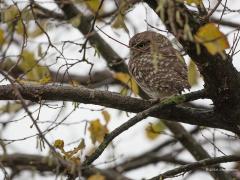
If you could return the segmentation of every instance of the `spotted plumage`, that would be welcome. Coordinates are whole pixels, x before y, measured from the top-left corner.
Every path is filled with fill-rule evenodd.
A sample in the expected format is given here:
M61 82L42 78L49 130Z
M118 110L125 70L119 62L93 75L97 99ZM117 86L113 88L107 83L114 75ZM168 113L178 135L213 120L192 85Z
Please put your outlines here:
M141 88L152 98L158 98L162 99L172 95L178 94L185 89L189 89L190 88L187 77L187 70L186 65L182 57L178 51L174 49L171 43L167 38L160 34L152 31L144 31L146 32L139 33L135 35L131 38L129 43L130 49L130 59L128 65L129 71L135 79Z

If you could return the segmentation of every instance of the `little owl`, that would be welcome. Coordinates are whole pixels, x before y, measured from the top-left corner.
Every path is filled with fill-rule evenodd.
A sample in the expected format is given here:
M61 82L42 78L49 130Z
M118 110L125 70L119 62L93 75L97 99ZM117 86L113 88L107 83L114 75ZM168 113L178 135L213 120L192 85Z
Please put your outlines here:
M129 43L130 49L130 59L128 65L129 71L135 79L138 84L150 97L154 99L161 99L177 94L181 93L185 88L189 89L190 87L188 82L186 65L182 57L178 51L174 49L171 43L167 38L160 34L152 31L144 31L146 32L139 33L135 35L131 38Z

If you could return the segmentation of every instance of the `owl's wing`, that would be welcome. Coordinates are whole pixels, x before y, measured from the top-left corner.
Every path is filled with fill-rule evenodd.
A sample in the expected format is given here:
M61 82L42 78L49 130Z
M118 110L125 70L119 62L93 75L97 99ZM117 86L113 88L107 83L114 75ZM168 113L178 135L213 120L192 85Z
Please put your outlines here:
M172 79L169 83L175 83L175 87L180 91L181 91L186 88L186 89L190 89L190 86L188 82L188 73L186 64L183 58L180 53L176 50L172 48L173 49L168 49L167 51L161 52L164 57L164 59L160 60L159 65L159 69L166 69L168 72L165 73L170 74ZM162 63L160 62L163 61ZM173 85L174 88L174 84Z

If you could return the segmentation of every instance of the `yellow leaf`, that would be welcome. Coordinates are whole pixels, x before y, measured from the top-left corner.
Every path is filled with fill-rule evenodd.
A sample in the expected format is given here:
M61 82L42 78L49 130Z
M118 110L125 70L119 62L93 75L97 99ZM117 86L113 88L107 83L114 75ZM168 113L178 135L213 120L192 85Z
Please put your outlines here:
M14 20L19 14L17 7L14 5L9 6L7 9L4 9L1 15L3 16L3 22L8 22Z
M64 141L60 139L56 139L58 140L55 140L54 145L54 147L59 149L63 149L64 145Z
M185 0L188 5L189 3L189 5L193 3L197 5L200 5L202 2L202 0Z
M9 103L9 101L6 105L0 106L0 112L3 113L7 112L8 113L15 113L20 110L22 109L22 104L16 103Z
M51 77L50 74L50 73L47 67L39 65L35 58L34 54L32 52L25 50L24 50L21 55L22 57L21 61L19 65L19 66L26 74L27 80L36 81L42 80L42 84L43 83L49 82Z
M90 133L91 139L94 145L97 142L101 143L104 139L105 135L109 132L108 131L107 127L101 124L99 119L97 119L92 121L91 120L90 125L88 129Z
M131 87L131 89L135 95L139 94L139 89L137 84L135 80L132 78L131 77L129 74L120 72L119 73L115 73L114 76L114 78L122 82L128 86L130 89Z
M94 174L96 175L90 175L92 176L88 177L88 180L106 180L106 179L103 175L99 174Z
M16 62L9 58L7 58L3 61L2 68L3 70L8 71L14 67L16 66Z
M84 149L86 145L85 146L85 142L84 139L82 139L78 146L78 148L79 150Z
M123 96L127 96L128 92L128 88L124 87L123 87L120 92L121 95Z
M74 159L75 157L73 156L77 155L77 153L81 150L85 148L85 140L84 142L83 138L77 147L74 147L74 149L66 152L64 151L61 152L63 153L65 158L68 159Z
M43 32L37 25L34 30L28 32L28 36L34 38L43 34ZM44 27L44 26L45 25L41 26Z
M22 52L22 60L20 64L20 65L23 69L28 68L32 68L36 63L34 55L32 52L25 50ZM25 69L28 70L30 69Z
M76 16L71 18L72 19L70 19L67 21L71 23L73 27L78 27L80 25L81 21L81 15L80 14Z
M23 21L27 23L31 20L35 20L34 19L31 8L30 8L27 6L21 10L21 16L22 20L25 20ZM37 9L36 10L37 12Z
M188 81L191 86L196 85L198 81L199 74L197 68L197 67L193 61L191 59L188 67Z
M102 111L102 114L107 125L109 122L111 117L109 113L106 111Z
M42 45L40 43L37 48L37 55L40 57L44 56L43 55Z
M25 24L24 25L22 21L18 20L16 28L16 32L20 35L26 34L26 30L25 32L26 28L25 30L26 25Z
M3 45L4 41L4 32L1 28L0 30L0 45Z
M113 28L117 29L121 28L125 28L126 26L124 20L124 16L122 14L118 14L112 25Z
M51 82L52 82L52 80L50 76L46 76L42 78L39 80L40 85L41 84L47 84Z
M220 53L225 49L229 48L229 44L227 39L225 35L212 23L209 23L199 28L195 36L194 35L196 42L203 44L206 47L210 54L214 55L218 53Z
M72 157L68 160L72 160L70 161L76 165L80 165L81 163L81 159L78 157Z
M95 13L98 9L100 4L100 1L98 0L89 0L85 2L88 7L91 11Z
M153 140L157 138L165 129L166 128L163 122L161 121L157 121L159 122L151 123L145 128L145 132L148 139Z
M126 25L124 19L125 21L125 15L127 12L127 11L131 6L130 4L125 1L119 1L119 4L118 13L114 21L113 22L111 27L117 29L123 28L125 31L126 32L129 34L129 31Z

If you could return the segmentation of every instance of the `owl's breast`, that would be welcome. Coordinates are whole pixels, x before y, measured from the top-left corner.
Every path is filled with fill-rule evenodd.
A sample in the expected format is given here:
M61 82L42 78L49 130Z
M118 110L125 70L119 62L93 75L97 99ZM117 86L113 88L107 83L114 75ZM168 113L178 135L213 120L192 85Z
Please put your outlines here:
M146 55L139 56L134 58L131 58L128 65L129 69L129 71L136 81L141 88L150 96L154 98L157 97L159 97L159 92L160 92L155 81L157 76L157 69L154 69L153 67L153 63L151 59L151 55L150 54L146 54Z

